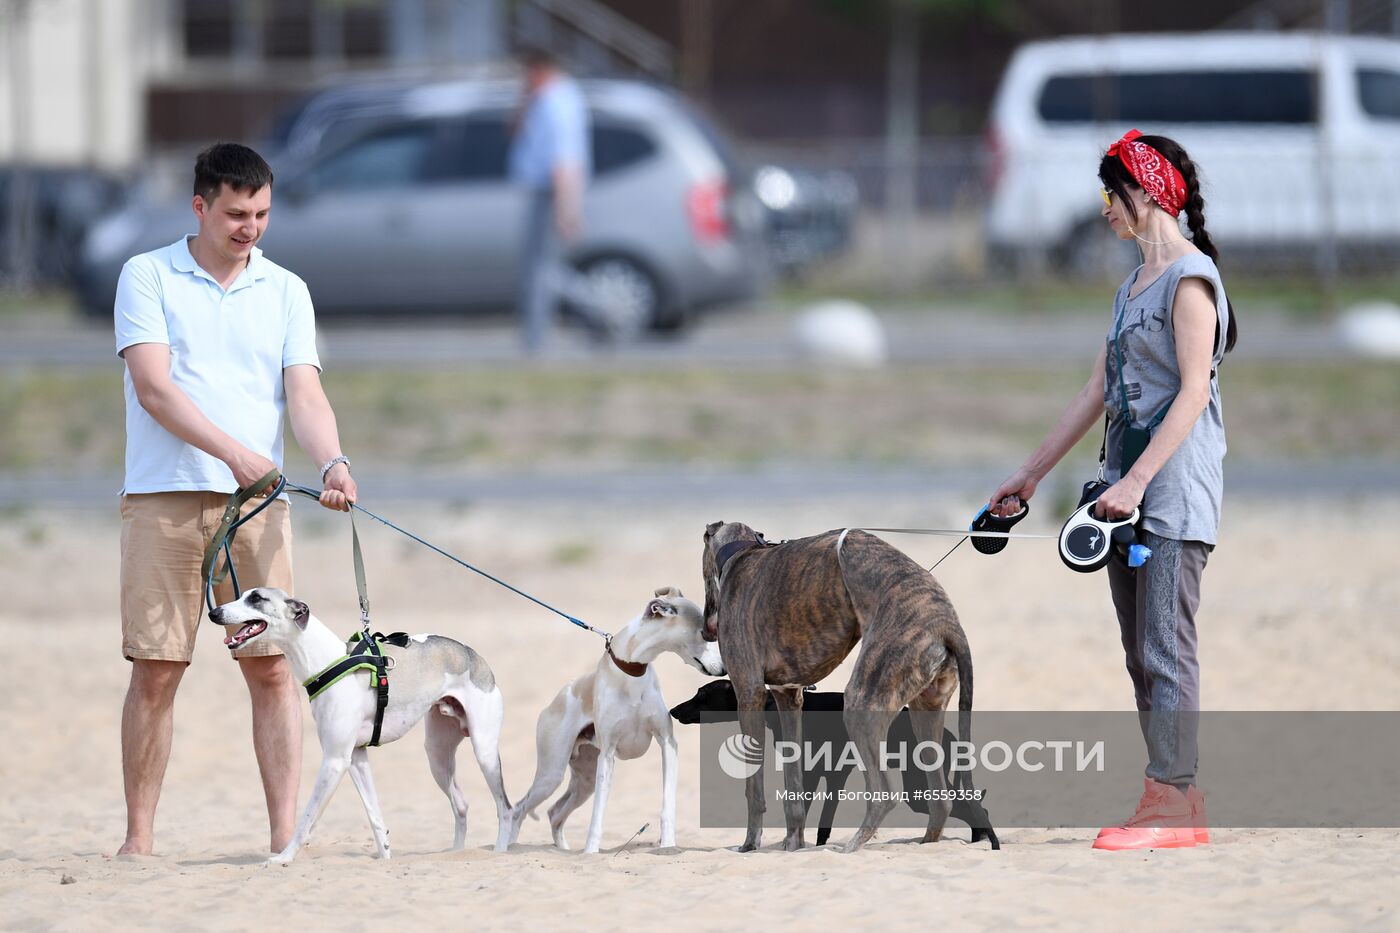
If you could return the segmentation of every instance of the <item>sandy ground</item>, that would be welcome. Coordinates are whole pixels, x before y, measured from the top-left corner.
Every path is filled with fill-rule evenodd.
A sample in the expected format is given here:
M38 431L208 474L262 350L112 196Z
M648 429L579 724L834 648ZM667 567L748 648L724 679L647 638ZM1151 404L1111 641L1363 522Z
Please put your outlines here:
M451 812L429 775L417 733L371 754L396 857L378 862L360 804L347 780L331 803L312 846L289 868L265 868L266 822L251 746L246 692L212 625L204 632L177 704L174 748L159 812L157 857L114 860L124 827L117 724L129 669L119 655L115 502L110 513L48 511L7 514L0 526L0 627L8 650L4 671L6 754L0 757L0 928L11 929L243 929L265 925L319 929L526 927L819 928L1012 928L1120 924L1147 927L1395 929L1400 901L1393 875L1400 853L1397 830L1216 830L1209 848L1124 854L1091 852L1092 830L1007 829L1000 853L968 845L961 827L938 846L908 845L909 830L887 830L866 850L848 857L831 847L792 854L772 851L782 833L769 829L760 854L733 854L741 830L698 828L698 742L682 727L678 854L655 852L660 754L618 766L601 857L554 851L544 822L527 822L516 850L492 854L495 824L491 802L469 753L458 756L471 814L466 851L450 852ZM1208 709L1400 709L1400 629L1394 625L1400 589L1395 560L1400 499L1375 503L1364 528L1344 518L1355 503L1232 501L1220 548L1206 572L1201 625L1205 704ZM571 504L444 511L386 504L380 509L451 549L603 628L617 628L641 608L654 586L674 583L698 598L700 532L711 519L745 520L774 537L794 537L847 524L959 524L966 517L928 504L869 500L780 507L736 504L619 508ZM978 709L1127 709L1131 703L1103 578L1067 573L1043 542L1016 542L996 559L961 550L938 570L968 630L976 660ZM491 663L506 696L505 777L512 798L522 794L534 772L534 718L564 681L594 665L601 646L594 638L381 528L363 529L377 629L440 632L470 643ZM357 624L347 529L298 502L297 589L323 620L348 634ZM668 656L658 666L668 700L686 699L705 678ZM931 564L948 542L905 539L900 546ZM320 755L307 728L302 793L310 786ZM586 809L570 822L572 842L584 838ZM845 667L823 685L841 689ZM646 821L652 828L617 852Z

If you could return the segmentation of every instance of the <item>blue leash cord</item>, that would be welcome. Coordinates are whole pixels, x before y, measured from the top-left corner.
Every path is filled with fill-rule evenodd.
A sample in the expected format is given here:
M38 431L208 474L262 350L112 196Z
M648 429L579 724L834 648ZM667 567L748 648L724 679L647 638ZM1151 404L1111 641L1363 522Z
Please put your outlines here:
M351 504L352 508L360 512L469 570L560 616L576 626L610 640L610 634L597 629L533 596L483 570L468 563L380 516L356 504ZM320 492L288 482L286 488L319 502Z

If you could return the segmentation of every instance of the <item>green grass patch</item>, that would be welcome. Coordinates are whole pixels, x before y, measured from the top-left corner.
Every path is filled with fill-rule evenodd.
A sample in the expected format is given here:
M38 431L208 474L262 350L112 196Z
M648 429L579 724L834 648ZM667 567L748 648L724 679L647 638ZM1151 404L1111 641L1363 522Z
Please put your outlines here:
M721 369L432 372L370 370L328 374L325 387L336 408L344 448L358 465L389 469L588 470L636 467L801 464L815 468L866 465L927 467L1017 463L1038 443L1082 384L1083 372L1038 368L990 370L942 365L848 371L807 368ZM1231 457L1238 460L1400 458L1394 412L1400 411L1400 372L1393 363L1336 360L1302 364L1232 362L1221 373ZM110 472L120 469L125 444L120 373L23 368L0 375L0 471ZM1092 458L1100 441L1096 429L1082 441L1076 456Z
M894 295L875 286L836 288L824 283L786 285L776 294L775 305L791 312L836 296L864 303L873 307L921 308L933 313L953 311L1018 314L1090 312L1109 309L1118 281L1082 282L1048 279L1041 281L1009 282L1004 284L994 281L941 285L936 291L922 288L905 295ZM1227 264L1225 275L1229 296L1245 320L1251 311L1264 310L1302 319L1326 318L1333 312L1360 303L1372 301L1395 301L1400 292L1400 277L1342 277L1330 293L1315 276L1294 277L1286 276L1231 275Z
M77 302L72 293L60 290L43 290L32 292L19 292L7 289L0 289L0 320L33 320L70 319L78 317Z

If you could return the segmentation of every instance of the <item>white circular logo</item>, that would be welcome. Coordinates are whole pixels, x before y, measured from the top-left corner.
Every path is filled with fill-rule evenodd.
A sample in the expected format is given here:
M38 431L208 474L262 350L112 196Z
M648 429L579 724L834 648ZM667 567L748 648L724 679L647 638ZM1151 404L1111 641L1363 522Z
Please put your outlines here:
M759 772L763 758L763 747L758 741L742 733L737 733L727 738L718 749L717 756L720 767L730 777L737 780L744 780Z

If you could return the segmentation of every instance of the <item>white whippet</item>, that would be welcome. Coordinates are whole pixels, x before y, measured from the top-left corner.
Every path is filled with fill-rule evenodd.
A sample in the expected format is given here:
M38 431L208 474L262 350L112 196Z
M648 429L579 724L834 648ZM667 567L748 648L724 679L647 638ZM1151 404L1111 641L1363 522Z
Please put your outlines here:
M568 789L550 808L549 815L555 845L567 850L563 827L569 815L595 793L585 852L599 852L604 818L615 758L632 759L643 756L654 738L661 747L663 782L660 847L675 846L676 746L669 715L652 662L666 650L677 654L688 664L711 676L724 670L717 643L703 640L703 612L674 586L658 591L642 613L614 637L594 670L568 683L539 717L537 728L537 771L531 788L502 821L500 838L515 842L524 819L559 786L567 767L573 771Z
M454 850L465 845L467 802L455 780L457 746L467 735L495 801L499 825L511 812L502 781L498 747L503 719L503 699L489 666L473 649L451 639L434 635L414 635L405 647L382 643L381 650L391 661L387 704L383 716L380 745L399 739L426 715L425 746L432 774L450 801L455 820ZM288 864L308 838L347 769L365 807L380 858L390 858L390 847L370 771L366 744L371 740L378 698L370 683L371 671L361 669L348 674L318 693L310 703L324 757L310 798L288 846L269 861ZM210 612L211 621L227 627L225 642L231 650L261 637L275 643L285 653L299 680L305 682L347 655L347 644L310 613L306 604L275 588L256 588ZM509 843L501 836L496 847L503 851Z

